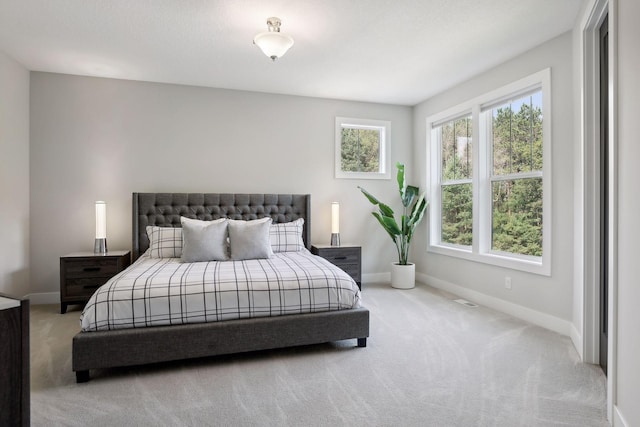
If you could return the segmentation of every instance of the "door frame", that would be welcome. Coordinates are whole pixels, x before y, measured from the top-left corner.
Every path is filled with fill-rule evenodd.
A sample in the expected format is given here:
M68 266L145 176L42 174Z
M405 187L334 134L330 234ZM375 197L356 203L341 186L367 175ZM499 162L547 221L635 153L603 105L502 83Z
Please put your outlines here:
M609 125L608 86L608 75L609 71L608 64L608 25L604 26L608 19L608 15L605 15L604 19L598 29L599 35L599 67L600 115L600 132L598 136L599 152L599 181L598 185L600 202L599 203L600 212L599 225L599 266L598 271L599 277L599 301L598 305L599 323L599 364L607 376L608 342L608 296L609 286L608 282L609 252L609 199L608 195L609 187L609 165L608 158L609 154L608 129ZM602 115L606 112L606 117Z
M609 36L609 133L609 191L608 202L609 206L608 307L608 364L607 387L607 417L612 422L613 408L617 400L615 394L616 385L617 323L617 141L617 16L617 0L593 0L580 27L581 48L581 111L580 180L577 184L582 186L581 215L580 221L582 228L576 241L577 254L576 259L580 264L576 270L578 277L582 277L582 344L580 348L584 362L599 364L599 306L600 302L599 289L599 262L600 239L599 235L600 207L599 185L600 181L599 154L600 113L599 84L599 29L606 15L608 15Z

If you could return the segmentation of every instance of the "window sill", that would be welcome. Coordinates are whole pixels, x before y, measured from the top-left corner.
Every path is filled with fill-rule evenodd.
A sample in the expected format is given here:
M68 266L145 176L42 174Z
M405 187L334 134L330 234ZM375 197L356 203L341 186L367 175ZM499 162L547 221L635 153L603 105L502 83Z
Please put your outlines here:
M546 276L551 276L550 266L550 262L544 262L544 259L539 257L515 256L505 253L490 252L480 253L475 253L465 247L452 246L446 245L428 245L427 252L454 257L466 260L506 268Z
M362 172L350 172L336 171L335 178L340 179L370 179L391 180L391 173Z

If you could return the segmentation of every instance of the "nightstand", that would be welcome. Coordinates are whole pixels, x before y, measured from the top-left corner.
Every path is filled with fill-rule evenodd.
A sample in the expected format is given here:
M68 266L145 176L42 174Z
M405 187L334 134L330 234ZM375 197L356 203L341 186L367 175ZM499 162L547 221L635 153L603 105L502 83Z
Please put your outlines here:
M344 244L339 246L323 245L311 245L311 252L329 261L349 274L356 282L361 289L361 246Z
M60 258L60 289L61 313L65 314L68 304L85 304L97 288L105 283L112 277L130 265L130 251L111 251L104 254L96 254L92 252L79 252L66 255Z

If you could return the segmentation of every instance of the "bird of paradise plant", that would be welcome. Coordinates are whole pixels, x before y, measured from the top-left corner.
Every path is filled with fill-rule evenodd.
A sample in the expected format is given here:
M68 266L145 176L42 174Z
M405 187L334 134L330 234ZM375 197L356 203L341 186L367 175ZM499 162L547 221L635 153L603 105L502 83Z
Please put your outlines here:
M400 219L400 223L396 222L394 211L387 205L381 202L362 187L358 187L364 195L374 206L378 207L378 211L371 212L389 235L396 247L398 255L398 264L403 265L408 265L410 244L415 230L423 218L428 203L425 197L425 193L419 194L419 188L415 186L407 185L405 178L405 165L398 162L396 166L398 170L397 175L397 181L403 207L403 211Z

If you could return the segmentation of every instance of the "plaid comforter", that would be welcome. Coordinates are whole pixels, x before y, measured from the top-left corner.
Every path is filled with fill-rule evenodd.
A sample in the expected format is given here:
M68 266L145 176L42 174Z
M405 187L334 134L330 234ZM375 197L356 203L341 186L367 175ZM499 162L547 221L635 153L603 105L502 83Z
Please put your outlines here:
M181 263L179 258L150 258L143 255L133 265L107 282L96 291L87 304L81 316L82 331L96 331L153 326L220 321L234 319L275 316L356 308L360 306L360 292L357 285L347 273L320 257L305 251L277 253L268 259L237 261Z

